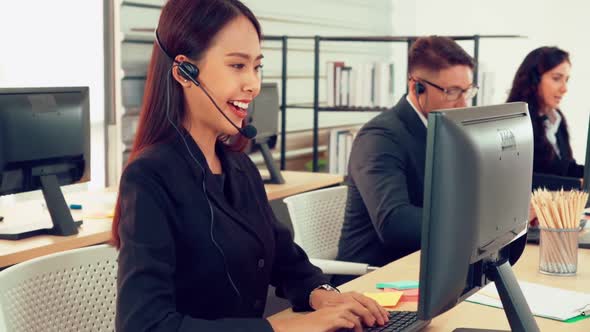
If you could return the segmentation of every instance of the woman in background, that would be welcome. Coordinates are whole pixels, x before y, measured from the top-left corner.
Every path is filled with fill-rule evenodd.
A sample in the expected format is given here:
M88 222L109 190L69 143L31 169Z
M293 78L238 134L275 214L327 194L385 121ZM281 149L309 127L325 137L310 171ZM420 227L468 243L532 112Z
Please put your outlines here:
M520 101L528 103L530 116L533 125L534 141L534 157L533 172L570 177L583 177L583 166L577 164L573 157L566 118L559 108L559 104L567 91L567 86L570 75L571 64L568 53L556 47L540 47L529 53L517 70L507 102L513 102Z

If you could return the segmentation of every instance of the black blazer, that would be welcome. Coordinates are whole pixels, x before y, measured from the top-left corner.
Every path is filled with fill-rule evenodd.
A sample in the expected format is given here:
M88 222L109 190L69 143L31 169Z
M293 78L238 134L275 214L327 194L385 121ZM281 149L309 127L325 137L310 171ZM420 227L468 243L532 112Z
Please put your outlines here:
M567 131L565 120L562 120L556 134L556 142L560 152L560 156L555 153L553 159L547 160L546 156L550 155L552 151L547 151L547 149L554 149L550 144L535 144L533 170L535 173L539 173L570 177L583 178L584 166L576 163L571 153L571 149L569 140L566 135L566 129ZM538 136L545 134L537 129L536 126L533 126L535 138L535 142L542 141ZM558 110L559 113L563 119L565 119L563 113Z
M382 266L415 251L420 249L421 228L427 129L404 96L392 109L379 115L364 125L354 140L349 162L349 189L344 223L339 244L338 260L368 263L375 266ZM351 278L334 278L338 284Z
M296 309L309 310L309 294L316 287L328 281L318 268L312 265L301 248L294 243L291 234L275 217L269 205L262 180L256 167L245 154L227 151L219 143L217 150L225 176L225 184L223 188L208 168L205 158L192 138L183 130L187 146L179 136L169 143L152 146L145 151L125 169L120 182L121 208L119 231L121 242L119 255L116 331L273 331L269 323L262 318L269 284L275 285L292 302ZM204 174L192 156L204 167ZM232 287L232 280L240 295Z

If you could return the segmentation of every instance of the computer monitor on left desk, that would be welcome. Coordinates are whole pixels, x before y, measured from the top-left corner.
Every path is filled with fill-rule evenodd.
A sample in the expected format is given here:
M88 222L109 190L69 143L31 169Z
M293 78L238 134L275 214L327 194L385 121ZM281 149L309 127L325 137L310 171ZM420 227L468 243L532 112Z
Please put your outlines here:
M284 179L272 156L270 149L275 145L277 140L278 126L279 102L278 87L276 83L262 83L260 93L250 104L248 109L249 117L248 122L257 128L258 132L253 142L253 152L258 149L263 156L266 167L269 173L269 177L264 179L265 183L280 184L285 183Z
M0 195L16 194L41 189L53 224L51 228L35 228L35 224L31 224L31 220L5 220L13 225L22 222L22 229L12 227L3 233L0 226L0 239L16 240L34 235L47 234L66 236L78 233L78 226L83 222L74 221L59 186L88 181L90 176L89 92L87 87L64 87L62 88L20 88L0 89Z

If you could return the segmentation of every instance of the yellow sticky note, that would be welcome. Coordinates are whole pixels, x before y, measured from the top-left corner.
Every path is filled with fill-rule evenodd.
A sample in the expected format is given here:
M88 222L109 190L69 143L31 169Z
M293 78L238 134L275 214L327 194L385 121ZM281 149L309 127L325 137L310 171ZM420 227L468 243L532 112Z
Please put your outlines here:
M109 210L111 211L98 211L90 213L85 214L83 215L83 219L112 219L114 216L114 210Z
M403 292L366 292L368 293L364 293L364 295L375 300L376 302L382 306L391 307L396 306L403 294Z

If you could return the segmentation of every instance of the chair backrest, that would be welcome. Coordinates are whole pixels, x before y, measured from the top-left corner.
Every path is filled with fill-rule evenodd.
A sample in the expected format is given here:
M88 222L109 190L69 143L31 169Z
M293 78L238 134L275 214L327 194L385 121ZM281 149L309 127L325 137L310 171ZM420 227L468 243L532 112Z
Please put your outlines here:
M346 185L332 188L318 190L295 195L284 199L288 209L294 231L294 241L301 246L310 258L333 259L337 256L338 245L344 218L348 187Z
M116 298L117 250L109 245L98 245L54 254L34 259L8 268L0 272L0 331L114 331L114 324Z

